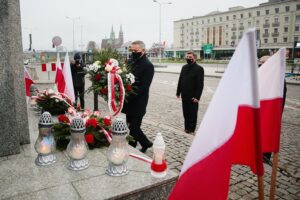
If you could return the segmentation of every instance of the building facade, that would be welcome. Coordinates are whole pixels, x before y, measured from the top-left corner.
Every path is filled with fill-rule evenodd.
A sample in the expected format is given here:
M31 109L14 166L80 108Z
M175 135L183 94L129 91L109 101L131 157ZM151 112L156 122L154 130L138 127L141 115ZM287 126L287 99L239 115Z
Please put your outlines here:
M121 47L123 45L124 41L124 35L122 30L122 26L120 26L119 37L120 38L117 38L115 37L115 33L113 27L112 27L110 35L110 38L106 39L102 39L101 45L101 49L109 49L107 48L117 49Z
M241 38L244 32L251 28L256 28L257 46L259 51L270 51L275 50L281 47L292 48L295 41L299 41L300 35L300 0L270 0L266 3L263 3L256 7L246 8L240 6L229 8L229 11L223 12L215 11L204 16L194 17L182 20L174 21L174 47L169 54L178 57L182 56L187 50L193 50L200 54L203 46L208 44L212 44L214 48L214 53L213 57L220 58L230 56Z

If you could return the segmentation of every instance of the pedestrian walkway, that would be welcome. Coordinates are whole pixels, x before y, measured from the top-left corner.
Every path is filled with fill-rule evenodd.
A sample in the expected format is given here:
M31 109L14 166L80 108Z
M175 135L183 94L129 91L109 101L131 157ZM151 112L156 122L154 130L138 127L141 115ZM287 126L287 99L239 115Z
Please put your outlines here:
M205 74L206 77L210 77L221 78L226 69L227 64L201 64L200 62L200 65L204 68ZM179 74L184 63L154 63L155 67L156 65L155 70L156 72L171 73ZM286 74L286 83L289 84L296 85L300 85L300 78L296 76L290 76L289 71L287 71ZM161 66L163 67L158 67Z

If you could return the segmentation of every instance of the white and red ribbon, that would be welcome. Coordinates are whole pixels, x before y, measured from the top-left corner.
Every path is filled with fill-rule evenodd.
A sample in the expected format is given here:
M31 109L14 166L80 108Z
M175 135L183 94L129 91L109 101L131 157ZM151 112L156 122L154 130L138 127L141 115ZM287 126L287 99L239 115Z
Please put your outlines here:
M125 97L125 91L123 83L121 76L116 73L116 71L120 68L116 67L112 67L114 68L108 73L108 105L110 112L113 116L116 116L122 110ZM117 79L119 83L118 85L119 93L120 91L119 105L116 105L115 86L115 79Z

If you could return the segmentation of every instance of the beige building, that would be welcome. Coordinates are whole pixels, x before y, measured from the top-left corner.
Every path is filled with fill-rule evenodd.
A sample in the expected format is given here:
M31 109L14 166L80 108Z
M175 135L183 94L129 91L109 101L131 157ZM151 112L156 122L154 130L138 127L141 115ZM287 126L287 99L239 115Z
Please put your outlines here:
M203 16L200 16L174 21L174 43L172 51L167 52L172 56L182 56L186 50L195 50L199 54L202 47L207 44L212 44L214 47L214 56L217 58L230 56L241 38L244 32L249 28L256 27L257 45L259 51L266 50L271 51L283 47L292 48L295 41L299 41L300 35L300 0L270 0L266 3L263 3L255 7L247 8L239 6L229 8L229 11L223 12L215 11Z

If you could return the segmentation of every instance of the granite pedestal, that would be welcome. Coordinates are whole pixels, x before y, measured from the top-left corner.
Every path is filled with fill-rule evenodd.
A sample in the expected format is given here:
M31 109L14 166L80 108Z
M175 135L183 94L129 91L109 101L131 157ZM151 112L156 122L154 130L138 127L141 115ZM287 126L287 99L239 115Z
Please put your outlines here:
M29 143L29 138L28 123L26 105L24 80L23 59L22 47L19 0L0 0L0 53L1 57L0 62L0 98L1 96L0 105L0 157L13 154L16 154L20 152L20 144L24 144Z
M0 199L20 199L24 200L39 199L53 199L57 200L62 199L134 199L166 199L177 178L177 174L169 170L167 176L162 179L155 179L150 174L150 164L130 157L128 161L128 167L130 171L128 175L120 177L111 177L105 173L108 162L106 158L106 148L90 150L87 157L90 163L90 168L80 171L71 171L66 168L67 161L67 157L65 152L56 151L57 162L53 165L44 167L35 165L34 161L37 154L34 149L34 141L38 135L38 117L33 112L29 112L29 125L31 137L31 144L22 145L21 154L1 158L0 163ZM130 148L130 152L145 156L136 149Z

